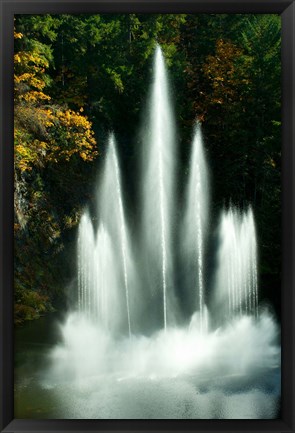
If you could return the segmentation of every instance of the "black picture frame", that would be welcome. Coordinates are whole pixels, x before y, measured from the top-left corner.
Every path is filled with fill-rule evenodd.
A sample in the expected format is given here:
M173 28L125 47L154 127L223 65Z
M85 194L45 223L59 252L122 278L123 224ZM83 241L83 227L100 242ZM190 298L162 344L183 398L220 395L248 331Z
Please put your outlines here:
M0 0L1 14L1 120L0 196L1 202L0 225L0 339L0 393L0 432L45 432L132 431L176 431L187 430L201 432L282 432L287 433L295 432L294 378L295 340L294 324L295 308L294 300L295 264L294 212L295 180L294 172L295 164L294 140L295 120L295 6L294 0L174 0L167 1L151 0L91 0L86 1L76 0L47 1L38 0L26 1ZM69 13L107 13L105 12L180 13L280 13L282 20L282 181L282 244L283 248L282 269L282 392L281 419L272 420L193 420L189 421L175 420L23 420L13 418L13 388L14 384L13 365L13 197L14 190L13 179L13 20L14 14Z

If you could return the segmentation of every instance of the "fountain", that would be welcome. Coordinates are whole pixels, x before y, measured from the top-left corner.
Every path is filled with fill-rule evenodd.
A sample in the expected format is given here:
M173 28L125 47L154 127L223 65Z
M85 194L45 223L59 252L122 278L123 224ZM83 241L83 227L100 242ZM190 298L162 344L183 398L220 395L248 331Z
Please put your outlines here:
M216 276L216 287L215 296L216 304L215 308L231 319L237 315L252 314L258 318L258 294L257 271L257 246L253 211L249 205L248 211L242 214L232 207L222 213L220 227L220 246L218 254L218 266Z
M143 206L143 229L142 233L143 247L148 264L150 275L149 280L152 291L160 290L162 294L163 314L163 327L167 330L167 304L172 315L171 305L173 294L172 259L171 252L172 244L171 233L173 212L172 208L174 191L175 141L174 121L170 102L167 76L162 50L157 46L155 54L155 67L151 95L147 128L144 144L143 165Z
M209 190L208 171L203 148L202 135L200 125L196 125L192 146L192 150L189 179L186 197L185 212L182 233L182 247L183 267L185 271L187 283L189 290L195 287L195 297L197 301L194 305L194 310L199 309L200 315L200 330L203 331L203 326L206 322L206 314L204 296L204 248L206 233L208 225L208 204Z
M80 220L77 244L77 311L70 312L65 322L60 326L62 341L50 354L51 367L43 381L43 387L54 387L62 409L54 417L71 418L272 418L277 416L280 398L280 352L276 322L267 311L258 306L257 243L253 209L239 210L232 206L222 212L219 228L219 245L216 251L209 251L210 226L209 213L209 177L200 124L196 125L193 136L188 180L184 193L184 208L182 221L177 225L175 197L176 157L175 131L164 58L161 49L157 45L154 61L154 71L147 128L145 132L141 190L142 204L141 224L137 225L131 237L124 207L124 196L114 134L110 134L103 173L98 183L97 204L95 215L86 210ZM206 268L208 254L215 255L217 263L213 289L207 287ZM186 320L179 321L180 301L189 292L190 311L183 311ZM175 276L180 267L183 272L183 287L177 287Z
M109 134L108 149L99 197L101 205L98 210L101 220L96 233L87 210L83 215L79 226L78 243L78 305L80 314L90 317L105 328L115 330L121 314L119 304L122 298L122 290L118 290L123 284L125 295L127 325L129 337L131 335L131 323L129 301L129 275L132 271L132 260L128 237L128 231L125 219L121 189L119 167L115 146L115 139L114 134Z

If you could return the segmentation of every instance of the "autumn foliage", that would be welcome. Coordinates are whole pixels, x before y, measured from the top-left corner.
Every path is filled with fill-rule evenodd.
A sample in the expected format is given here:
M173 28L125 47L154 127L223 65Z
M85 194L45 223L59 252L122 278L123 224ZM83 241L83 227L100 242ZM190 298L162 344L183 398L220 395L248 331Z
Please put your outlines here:
M23 320L32 319L51 309L50 298L46 292L52 283L49 279L43 288L41 283L36 286L36 265L42 268L45 264L42 259L39 263L29 264L23 261L23 257L32 254L41 243L43 248L51 248L60 239L61 231L60 223L50 208L50 195L44 191L44 177L52 165L68 164L70 172L73 158L81 159L85 163L94 161L98 153L91 122L83 114L83 109L76 111L58 104L47 94L46 89L50 81L46 74L49 67L49 61L42 52L41 47L37 45L34 49L16 51L14 55L15 75L14 111L15 117L14 138L15 172L15 220L16 256L17 264L15 274L15 292L16 300L15 319L17 324ZM22 33L14 31L15 40L22 40ZM31 233L29 237L24 232L25 228ZM31 188L30 183L35 186ZM31 176L25 174L29 172Z

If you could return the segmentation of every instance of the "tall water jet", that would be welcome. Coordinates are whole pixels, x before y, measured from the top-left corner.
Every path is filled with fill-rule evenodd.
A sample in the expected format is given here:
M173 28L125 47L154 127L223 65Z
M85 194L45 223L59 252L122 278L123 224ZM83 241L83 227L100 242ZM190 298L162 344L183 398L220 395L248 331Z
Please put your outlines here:
M104 225L101 222L97 230L96 239L96 244L94 252L95 279L93 282L95 289L96 296L93 300L94 305L96 305L97 315L97 321L102 325L104 329L111 331L115 321L116 307L115 309L118 287L118 279L113 270L114 262L115 264L116 255L112 245L111 239Z
M80 314L105 329L113 330L119 310L117 303L118 279L116 274L113 269L116 256L109 236L103 224L100 224L96 234L88 211L82 215L78 232L77 252L78 264L77 262L78 274L78 310Z
M117 246L121 252L121 266L120 265L117 260L113 263L113 272L117 272L115 268L122 267L122 273L124 285L128 330L130 336L131 334L131 326L129 294L129 266L132 262L131 257L131 250L129 244L127 233L127 225L125 219L121 187L121 183L118 160L116 152L114 134L110 134L108 142L108 148L106 161L100 195L100 215L101 219L106 226L111 236L113 244Z
M193 304L195 310L199 309L200 315L200 331L204 331L206 319L204 293L205 289L204 284L204 247L208 222L209 188L209 179L208 170L203 145L201 127L198 123L195 128L192 144L192 150L189 171L189 177L186 195L185 211L182 230L182 244L183 266L185 270L186 285L188 286L189 291L194 293L194 299Z
M115 148L114 136L115 135L111 134L109 144L114 166L115 170L116 182L116 190L118 202L120 219L120 223L121 245L122 255L124 275L124 281L126 300L127 315L129 336L131 336L130 309L129 306L129 292L128 279L127 262L126 264L127 258L126 259L127 249L126 226L124 215L122 200L122 196L120 182L118 162L116 153Z
M252 207L249 206L247 213L244 216L242 223L242 232L243 242L248 244L247 249L248 253L248 257L245 257L246 264L243 265L246 266L248 278L247 283L245 278L244 293L246 311L252 312L257 318L258 314L258 285L257 262L257 245L256 232L253 212ZM251 290L247 289L251 286Z
M82 216L79 226L77 250L78 262L77 266L78 268L78 307L80 312L85 314L89 317L93 315L93 302L94 290L95 274L94 257L93 253L95 249L95 238L92 223L88 212L86 211Z
M224 316L232 318L244 314L252 314L257 317L258 315L258 294L257 271L257 245L254 216L250 206L247 211L242 213L231 206L228 211L223 211L220 224L219 232L220 244L218 252L218 265L215 283L215 304Z
M104 328L113 331L122 326L121 320L124 315L122 305L124 297L128 331L131 336L131 324L129 298L129 276L132 266L131 250L128 239L127 228L125 220L121 188L119 166L115 146L115 139L112 133L109 138L107 155L99 193L99 217L100 221L96 234L88 211L84 213L79 224L77 248L78 270L78 308L81 313ZM121 292L124 287L124 294Z
M149 263L148 268L153 274L150 278L150 284L153 292L157 286L161 286L163 305L163 319L164 329L167 329L167 306L173 292L172 283L172 278L168 280L168 276L171 277L172 270L171 247L172 203L174 188L175 142L174 121L171 109L167 76L164 60L161 48L157 45L154 58L154 73L149 110L149 116L145 140L143 160L144 171L143 182L143 225L145 250ZM160 264L161 283L158 285L159 273L157 273Z

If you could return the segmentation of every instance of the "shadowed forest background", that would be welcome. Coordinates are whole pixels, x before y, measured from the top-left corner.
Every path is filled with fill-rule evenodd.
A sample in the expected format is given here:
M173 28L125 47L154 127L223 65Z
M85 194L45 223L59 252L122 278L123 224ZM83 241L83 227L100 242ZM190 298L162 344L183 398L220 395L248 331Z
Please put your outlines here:
M161 45L167 62L173 95L179 145L179 180L177 200L181 214L182 192L188 171L192 127L198 119L202 124L206 152L211 169L212 200L211 204L212 228L217 226L221 207L229 205L223 198L228 196L232 203L241 207L251 203L255 212L258 237L259 269L259 299L273 304L276 314L280 316L281 228L281 104L280 17L276 15L236 15L217 14L195 15L114 14L86 15L20 15L15 17L15 137L15 323L19 324L38 317L46 312L65 308L74 277L77 227L85 205L94 203L95 191L94 184L104 159L106 138L110 129L116 133L129 221L135 226L139 210L136 205L138 169L135 163L141 147L141 131L138 125L145 125L145 103L151 78L152 60L156 42Z

